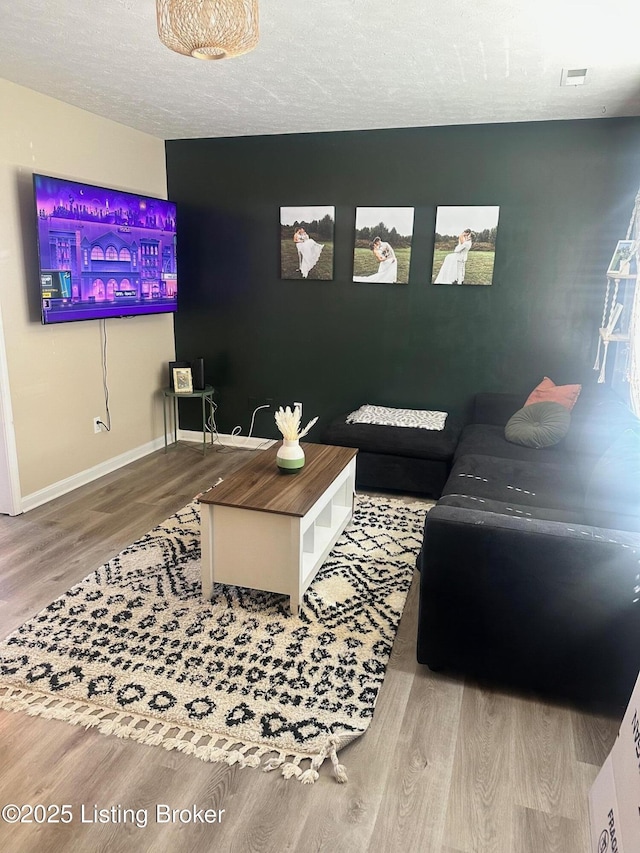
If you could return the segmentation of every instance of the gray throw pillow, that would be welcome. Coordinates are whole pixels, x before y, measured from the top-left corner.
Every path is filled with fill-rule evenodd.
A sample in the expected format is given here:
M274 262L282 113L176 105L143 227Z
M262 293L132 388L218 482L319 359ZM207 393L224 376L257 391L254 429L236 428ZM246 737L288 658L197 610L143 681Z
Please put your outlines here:
M556 402L550 401L543 401L525 406L513 415L505 426L505 438L512 443L532 448L543 448L555 445L568 433L571 422L571 415L566 407Z

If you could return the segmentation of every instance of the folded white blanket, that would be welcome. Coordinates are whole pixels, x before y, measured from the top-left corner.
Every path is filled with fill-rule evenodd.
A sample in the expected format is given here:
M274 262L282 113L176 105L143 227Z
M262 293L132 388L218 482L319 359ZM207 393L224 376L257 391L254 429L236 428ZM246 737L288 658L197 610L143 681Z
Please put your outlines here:
M434 430L444 430L447 413L438 411L406 409L402 409L366 404L348 415L346 421L348 423L364 423L398 427L407 427Z

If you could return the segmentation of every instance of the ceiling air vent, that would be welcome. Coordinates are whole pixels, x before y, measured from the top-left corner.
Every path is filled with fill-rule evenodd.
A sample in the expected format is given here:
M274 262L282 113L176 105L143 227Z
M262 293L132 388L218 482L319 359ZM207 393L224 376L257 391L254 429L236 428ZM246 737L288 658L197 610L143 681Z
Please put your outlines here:
M561 86L573 86L584 85L586 81L587 69L585 68L579 68L577 69L563 69L561 79Z

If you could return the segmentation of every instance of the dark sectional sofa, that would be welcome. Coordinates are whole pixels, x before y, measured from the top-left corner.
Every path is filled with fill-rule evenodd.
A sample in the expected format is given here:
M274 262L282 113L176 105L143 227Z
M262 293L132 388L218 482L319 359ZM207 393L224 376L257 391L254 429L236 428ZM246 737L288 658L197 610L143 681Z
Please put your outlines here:
M335 418L324 432L323 441L328 444L358 448L356 483L358 488L390 490L436 497L440 496L451 470L451 463L460 434L460 427L448 417L444 430L438 431L408 427L394 427L365 423L348 423L346 412Z
M606 387L584 389L573 411L569 434L556 446L537 449L512 444L504 438L504 424L524 403L526 398L500 394L479 394L475 399L473 422L462 430L440 499L427 517L418 565L421 575L417 660L435 669L466 675L495 684L535 691L549 697L618 715L625 708L640 666L640 423Z

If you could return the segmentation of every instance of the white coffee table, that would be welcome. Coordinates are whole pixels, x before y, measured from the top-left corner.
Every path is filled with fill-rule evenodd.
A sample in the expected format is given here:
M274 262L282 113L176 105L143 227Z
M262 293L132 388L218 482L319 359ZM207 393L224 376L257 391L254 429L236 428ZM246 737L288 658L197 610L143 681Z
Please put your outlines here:
M216 582L289 595L291 611L296 616L306 590L352 516L357 449L305 443L305 466L296 474L284 475L279 472L276 463L277 446L255 453L246 465L231 474L219 485L200 496L201 511L202 591L204 598L210 600Z

